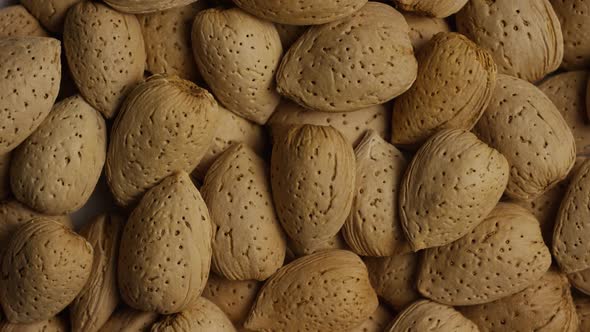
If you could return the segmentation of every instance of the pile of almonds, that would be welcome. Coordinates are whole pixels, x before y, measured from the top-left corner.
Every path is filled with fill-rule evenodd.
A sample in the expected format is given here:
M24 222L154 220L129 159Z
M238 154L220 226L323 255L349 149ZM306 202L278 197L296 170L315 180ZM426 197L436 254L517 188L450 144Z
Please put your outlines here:
M0 332L266 331L271 332L423 332L504 331L590 332L590 160L590 0L282 0L23 0L0 11ZM95 211L101 186L108 189ZM87 215L83 223L72 222L81 213Z

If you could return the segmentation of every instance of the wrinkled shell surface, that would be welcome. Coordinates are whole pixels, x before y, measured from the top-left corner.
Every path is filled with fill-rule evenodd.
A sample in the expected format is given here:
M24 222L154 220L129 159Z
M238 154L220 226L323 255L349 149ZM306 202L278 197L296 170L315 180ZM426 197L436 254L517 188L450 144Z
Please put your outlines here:
M421 300L414 303L408 307L398 315L393 323L386 331L391 332L425 331L458 332L479 332L478 328L473 322L466 318L460 313L451 307L426 300Z
M365 258L365 263L369 272L370 281L377 294L396 310L401 310L411 303L419 299L420 295L417 290L415 284L418 268L418 256L414 253L398 255L387 257L369 257Z
M469 0L440 0L436 1L428 0L393 0L397 7L403 10L416 13L422 15L442 18L447 17L458 12Z
M12 324L8 322L0 322L0 332L65 332L69 331L69 327L66 320L58 316L37 323L25 324Z
M217 332L235 332L236 330L229 319L221 309L212 302L206 299L201 297L187 310L172 315L166 316L160 321L155 323L151 328L151 332L182 331Z
M32 36L45 37L49 36L43 28L34 16L30 14L24 6L20 5L14 5L0 9L0 38L7 37Z
M161 11L172 8L185 6L198 0L106 0L105 2L117 10L121 12L129 13L134 14L147 13Z

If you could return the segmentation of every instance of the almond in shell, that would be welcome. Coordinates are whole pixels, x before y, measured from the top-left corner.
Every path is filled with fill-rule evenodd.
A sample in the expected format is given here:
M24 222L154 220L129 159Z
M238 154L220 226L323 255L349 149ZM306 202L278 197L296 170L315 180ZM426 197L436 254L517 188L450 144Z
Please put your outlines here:
M25 7L21 5L14 5L0 9L0 38L7 37L32 36L47 37L49 36L34 16L29 13Z
M212 302L205 298L201 297L189 308L181 312L164 317L161 321L155 323L151 328L151 332L180 331L218 332L237 332L232 323L222 310Z
M287 255L290 253L294 256L290 258L300 257L316 253L317 252L330 249L337 249L350 250L348 246L341 233L341 231L329 239L323 241L315 242L299 242L291 240L288 245Z
M425 0L393 0L397 7L405 11L414 12L420 15L442 18L447 17L458 12L469 0L441 0L437 1Z
M65 19L67 12L72 6L81 1L82 0L21 0L20 2L29 10L32 15L38 19L45 28L54 33L61 33L63 29Z
M369 318L359 325L347 331L348 332L383 332L393 319L393 315L385 306L379 305L373 314L370 315Z
M586 269L580 271L568 274L568 278L572 286L573 287L580 292L590 296L590 268Z
M151 312L138 311L127 307L123 307L114 313L100 330L99 332L149 332L152 325L158 320L159 316L157 313Z
M588 10L588 4L581 0L550 0L559 20L563 34L564 44L564 55L562 67L567 70L582 69L587 68L590 64L590 39L587 32L590 27L590 13Z
M117 10L121 12L134 14L149 13L153 12L162 11L172 8L185 6L189 4L198 1L196 0L106 0L105 2L110 6Z
M384 331L391 332L422 331L457 332L479 332L478 327L472 322L452 307L427 300L419 300L408 307L397 316L391 326Z
M365 263L369 272L370 281L377 294L395 310L401 310L421 297L417 290L415 284L419 263L417 254L413 253L408 253L387 257L369 257L365 258Z
M35 323L27 324L14 324L7 322L0 322L0 332L65 332L69 331L69 327L66 320L59 316L55 316L47 320Z
M435 35L441 32L450 32L451 28L445 20L446 19L423 16L408 12L404 12L403 15L410 28L409 35L415 51L416 52L420 51Z
M211 273L202 294L203 297L209 300L219 307L236 326L241 326L247 317L250 310L255 300L261 286L260 282L252 280L240 281L234 281L223 278Z

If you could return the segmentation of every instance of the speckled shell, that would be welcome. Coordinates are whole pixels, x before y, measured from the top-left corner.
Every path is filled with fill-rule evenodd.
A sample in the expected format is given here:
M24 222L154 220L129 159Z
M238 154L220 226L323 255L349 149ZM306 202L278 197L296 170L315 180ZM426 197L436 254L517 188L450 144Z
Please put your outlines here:
M422 15L442 18L447 17L458 12L469 0L440 0L436 1L428 0L393 0L397 7L403 10L416 13Z
M9 37L32 36L45 37L49 36L43 28L34 16L30 14L24 6L20 5L13 5L0 9L0 38Z
M10 180L9 173L10 167L11 153L10 152L0 155L0 200L4 200L6 198L10 195Z
M501 202L482 223L465 236L450 244L440 247L427 249L423 256L418 279L417 288L422 295L438 302L450 305L471 305L491 302L521 291L539 279L551 266L551 255L543 240L538 222L529 211L517 205Z
M112 192L118 204L125 206L135 203L143 193L174 172L182 170L188 172L192 171L206 152L213 138L217 116L217 104L212 96L205 90L188 81L172 76L163 76L155 75L138 85L128 96L112 129L106 164L106 176Z
M450 32L451 28L447 22L443 19L423 16L408 12L404 12L403 15L410 28L409 35L415 51L416 53L421 49L437 34L441 32Z
M188 309L179 313L163 317L161 321L155 323L151 328L151 332L182 331L217 332L235 332L236 330L232 323L222 310L213 303L205 298L201 297Z
M371 314L368 319L363 322L359 325L354 328L348 330L347 332L383 332L393 319L392 313L385 306L379 305L373 314Z
M413 53L413 48L408 34L409 28L403 16L391 6L375 2L370 2L359 11L344 19L323 25L311 27L289 50L284 57L277 73L277 89L283 95L303 106L313 110L331 112L352 111L387 102L408 90L416 78L417 63Z
M66 320L61 317L57 316L40 322L28 324L12 324L8 322L0 322L0 332L65 332L69 331L69 327Z
M66 19L63 37L66 54L70 71L81 95L107 118L113 118L121 105L125 97L138 82L142 81L146 60L145 46L138 19L133 15L120 13L102 4L88 1L82 1L69 10Z
M418 259L418 255L414 253L403 254L387 257L368 257L364 259L368 270L371 283L378 295L396 310L401 310L421 297L417 290L415 284L419 264Z
M475 128L477 135L485 142L503 154L507 159L511 167L509 180L506 193L511 198L528 201L535 199L567 176L574 164L576 155L574 137L569 127L560 112L546 95L536 87L525 81L505 75L499 75L495 91L489 106Z
M13 153L11 164L11 183L12 191L17 199L36 210L50 215L67 214L77 210L85 204L92 194L102 172L106 157L107 141L106 125L102 116L79 96L74 96L56 104L47 118L32 135L27 138Z
M156 12L157 11L163 11L172 8L185 6L198 0L104 0L110 6L121 12L135 14Z
M588 68L590 64L590 38L587 33L590 28L590 14L588 4L583 0L550 0L560 22L564 41L564 55L562 67L567 70Z
M408 307L397 316L391 326L384 331L391 332L424 331L457 332L479 332L478 328L475 324L453 308L442 304L425 300L419 300Z
M6 74L0 76L0 156L12 150L26 139L41 123L48 115L57 97L61 78L60 41L56 39L43 37L11 37L7 38L0 38L0 71Z
M564 52L564 45L561 27L556 14L548 0L519 0L505 1L471 0L465 6L456 16L457 27L459 32L465 35L485 49L489 50L498 66L498 72L533 82L541 79L546 75L559 67L562 61Z
M201 74L221 104L231 111L258 124L264 124L272 114L281 99L275 89L275 73L281 59L283 52L281 41L277 30L274 24L255 17L237 8L230 9L211 9L200 12L195 19L192 32L193 50L196 62Z
M267 281L261 290L244 326L249 329L268 331L282 331L286 332L307 330L312 331L322 331L326 330L345 331L356 326L365 320L374 312L378 305L377 296L371 286L366 268L360 258L351 252L342 250L328 250L300 258L283 267Z
M348 246L341 233L340 232L335 235L327 240L316 242L298 242L293 240L289 241L287 251L287 255L292 254L293 257L287 257L288 262L289 262L296 258L316 253L323 250L334 249L338 249L351 250Z
M0 301L6 318L12 323L32 323L49 319L64 309L80 292L89 278L93 259L93 248L84 238L78 235L62 224L47 218L29 220L14 233L7 246L3 259L0 289Z
M220 277L213 273L211 273L202 294L203 297L208 299L220 308L236 326L241 326L247 317L262 284L259 282L251 280L243 281L233 281Z
M72 6L81 1L82 0L19 0L40 22L48 30L55 33L61 33L63 29L65 18L68 11Z
M158 313L138 311L127 307L123 307L114 313L100 330L99 332L149 332L151 327L157 320L159 316Z
M187 173L181 172L170 176L146 193L129 218L123 230L118 265L118 282L121 296L127 304L139 310L170 314L188 309L197 300L205 286L209 273L211 258L211 245L212 233L210 217L207 208L198 191L192 183Z

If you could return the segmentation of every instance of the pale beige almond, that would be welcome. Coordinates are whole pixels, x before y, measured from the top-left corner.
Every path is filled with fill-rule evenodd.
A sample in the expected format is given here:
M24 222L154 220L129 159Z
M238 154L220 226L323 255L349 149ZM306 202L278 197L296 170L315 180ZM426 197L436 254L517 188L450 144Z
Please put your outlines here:
M410 247L406 239L399 216L398 203L398 194L405 171L408 163L402 153L394 146L387 142L374 131L369 130L355 149L356 159L356 177L355 195L352 205L351 212L343 227L343 234L346 241L354 252L362 256L390 256L410 251Z
M459 312L452 307L427 300L419 300L408 307L397 316L391 326L384 331L391 332L424 331L451 332L479 332L478 328L473 322L466 318Z
M368 318L376 309L378 305L377 296L371 286L366 268L361 259L350 251L338 250L327 250L300 258L283 267L267 281L261 290L244 326L246 328L254 330L291 332L292 331L345 331L356 326Z
M476 126L475 130L480 139L496 149L506 157L510 165L510 177L506 191L507 196L514 199L529 201L534 200L566 177L574 165L576 156L575 139L566 121L552 102L543 92L533 85L523 80L504 75L499 75L493 97L488 108Z
M460 307L459 311L478 326L481 331L497 332L512 331L547 331L578 332L578 319L575 306L571 295L569 283L565 275L554 270L550 270L538 280L520 292L493 302L479 305Z
M79 96L74 96L57 103L49 115L34 133L30 136L13 152L10 172L12 192L17 199L36 210L50 215L67 214L79 209L87 202L96 187L106 159L107 139L106 125L102 116Z
M22 225L12 236L7 245L2 264L2 283L0 283L0 301L7 320L12 323L33 323L49 319L61 311L75 298L85 285L90 276L93 258L93 248L84 238L78 235L62 224L49 218L32 219Z
M279 93L307 108L318 111L335 112L352 111L387 102L408 90L416 78L417 65L409 35L409 28L403 16L391 6L375 2L369 2L362 9L348 17L323 25L311 27L286 53L277 72L277 86Z
M173 76L154 75L135 87L125 101L112 129L106 164L106 177L116 201L119 205L126 206L137 202L144 193L163 179L176 171L192 171L206 152L213 138L217 117L217 104L214 99L208 92L189 81Z
M149 13L153 12L162 11L172 8L185 6L189 4L198 1L196 0L104 0L108 5L121 12L134 14Z
M391 306L394 310L401 310L413 302L419 299L420 295L417 290L415 284L419 263L417 254L413 253L409 253L387 257L368 257L364 259L368 270L371 283L377 294Z
M375 311L375 312L370 315L368 319L356 327L348 330L347 332L383 332L390 323L394 317L390 311L385 306L379 305Z
M0 155L0 200L6 199L10 194L10 180L9 173L10 167L11 153L9 152L4 154Z
M403 15L410 28L409 35L415 52L417 52L421 49L437 34L441 32L450 32L451 28L444 18L437 18L418 15L410 12L404 12Z
M284 50L288 50L293 43L302 36L305 31L307 30L307 26L292 25L282 24L275 24Z
M442 130L436 134L421 147L408 167L400 187L399 201L401 225L411 246L414 251L448 244L463 237L480 224L498 203L506 187L509 177L509 164L504 156L480 140L473 133L463 130Z
M415 12L416 14L441 18L447 17L458 12L469 0L440 0L436 1L428 0L393 0L397 7L406 11Z
M146 311L153 311L163 314L177 313L187 309L197 300L205 286L210 271L212 230L209 214L199 192L194 186L187 173L181 172L169 176L146 193L130 216L123 230L118 263L118 285L123 300L135 309Z
M47 33L40 24L38 20L32 15L27 10L23 5L14 5L0 9L0 38L9 37L31 36L48 37Z
M551 265L551 255L542 238L539 223L529 211L517 205L506 203L500 203L481 224L459 240L445 246L427 249L423 255L417 285L419 292L424 296L440 303L451 305L473 305L491 302L521 291L542 277Z
M0 332L65 332L69 331L69 327L66 320L58 316L56 316L47 320L35 323L27 324L12 324L8 322L0 322Z
M496 83L496 66L489 53L476 45L461 34L453 33L439 33L427 44L421 50L417 55L419 67L417 79L413 86L395 101L392 119L392 143L409 146L418 146L439 130L448 129L460 129L471 130L485 111L492 97Z
M537 81L560 66L564 53L564 43L561 26L554 10L548 0L520 0L504 1L470 0L456 16L457 27L459 32L467 36L476 43L485 49L489 50L497 65L499 72L533 82Z
M279 133L286 131L288 126L293 125L301 125L305 124L330 126L336 129L355 147L362 138L367 130L374 130L383 138L387 140L390 136L391 110L387 104L379 104L355 111L351 112L321 112L308 110L290 101L283 100L279 105L267 124L270 128L273 139L277 137Z
M351 209L354 192L355 176L355 157L352 147L339 132L331 127L307 125L296 125L291 127L275 141L271 158L271 174L272 192L277 213L282 226L291 239L302 244L327 241L339 232Z
M338 249L349 250L349 248L341 233L341 231L332 237L324 241L314 242L306 242L300 243L293 240L289 241L288 252L290 251L292 255L291 259L285 259L290 262L296 258L316 253L323 250L334 249Z
M72 6L81 1L82 0L20 0L21 3L31 12L33 16L37 18L44 27L50 31L56 33L61 33L63 29L65 19L67 12Z
M588 4L583 0L550 0L553 7L560 22L564 41L564 57L561 66L567 70L582 69L587 68L590 64L590 37L587 32L590 27L590 13L588 10Z
M0 110L0 155L4 155L15 148L34 132L47 116L57 97L60 85L61 76L60 41L56 39L43 37L10 37L8 38L0 38L0 72L6 73L0 76Z
M586 296L574 296L574 302L576 310L578 316L579 326L577 331L579 332L590 331L590 298Z
M233 281L220 277L213 273L211 273L202 294L203 297L208 299L220 308L236 326L241 326L247 317L262 284L260 282L252 280L240 281Z
M213 257L212 268L218 274L231 280L265 280L278 270L284 263L286 248L286 238L277 217L273 202L268 167L265 161L244 144L239 143L231 146L215 161L207 173L201 191L204 200L207 204L213 225L213 239L212 243Z
M151 328L151 332L182 331L217 332L235 332L236 330L232 323L222 310L212 302L201 296L191 307L181 312L164 317L160 321L155 323Z
M158 320L159 316L158 313L138 311L127 307L123 307L114 313L100 330L100 332L149 332L152 325Z
M117 277L116 268L121 235L124 219L115 215L106 215L102 214L83 227L81 233L94 248L94 257L90 279L78 296L70 306L70 320L73 331L97 332L106 322L115 310L120 300L117 284Z
M211 9L200 12L195 19L192 32L193 50L194 56L201 75L219 101L229 110L243 117L259 124L264 124L273 113L280 100L280 96L275 90L275 74L282 56L283 50L279 34L274 24L255 17L237 8L229 9Z
M63 38L68 64L74 80L82 96L95 108L107 118L113 118L117 112L126 95L130 92L133 87L142 80L146 61L146 52L139 22L135 16L118 12L100 3L86 1L82 1L71 8L68 12L65 23Z
M255 15L270 21L284 24L301 25L322 24L334 21L348 16L362 8L367 2L367 0L324 0L320 1L310 0L293 0L279 1L257 0L234 0L235 4L247 11Z

